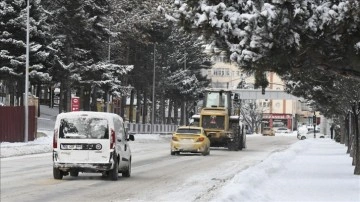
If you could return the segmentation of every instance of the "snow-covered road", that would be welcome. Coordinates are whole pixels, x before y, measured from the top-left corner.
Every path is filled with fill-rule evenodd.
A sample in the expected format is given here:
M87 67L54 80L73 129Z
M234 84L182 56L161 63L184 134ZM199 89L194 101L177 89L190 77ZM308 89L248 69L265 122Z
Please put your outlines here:
M170 156L169 136L159 138L147 139L143 137L130 143L133 155L132 174L131 178L121 178L115 182L101 177L101 174L86 174L80 173L78 177L65 176L63 180L54 180L52 176L52 164L51 153L21 156L6 158L1 158L1 201L208 201L214 198L222 187L239 172L264 160L271 154L289 147L293 143L298 141L295 136L277 136L273 137L253 136L248 136L246 150L236 152L221 148L212 148L210 156L203 156L196 154L187 154L176 156Z

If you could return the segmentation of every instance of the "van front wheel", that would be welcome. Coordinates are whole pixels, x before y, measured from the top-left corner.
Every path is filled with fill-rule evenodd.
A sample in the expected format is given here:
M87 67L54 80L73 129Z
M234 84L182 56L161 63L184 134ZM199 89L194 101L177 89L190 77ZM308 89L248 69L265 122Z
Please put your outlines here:
M63 177L63 172L57 168L53 168L53 175L54 179L59 179L60 181Z
M129 164L126 170L122 172L122 176L125 177L130 177L131 175L131 160L130 158Z

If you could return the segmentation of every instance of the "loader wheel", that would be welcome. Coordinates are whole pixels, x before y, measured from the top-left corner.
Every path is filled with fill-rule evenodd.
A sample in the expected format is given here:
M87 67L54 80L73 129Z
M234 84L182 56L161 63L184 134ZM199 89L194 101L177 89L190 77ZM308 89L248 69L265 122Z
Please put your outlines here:
M244 125L241 130L240 140L238 141L240 141L239 146L239 150L243 150L241 149L246 148L246 135L244 131Z
M242 150L243 148L243 135L240 135L238 147L239 150Z
M238 151L241 145L240 144L241 139L240 136L240 128L236 123L232 123L231 127L232 129L233 134L235 134L234 138L232 142L229 142L229 143L228 147L230 151Z

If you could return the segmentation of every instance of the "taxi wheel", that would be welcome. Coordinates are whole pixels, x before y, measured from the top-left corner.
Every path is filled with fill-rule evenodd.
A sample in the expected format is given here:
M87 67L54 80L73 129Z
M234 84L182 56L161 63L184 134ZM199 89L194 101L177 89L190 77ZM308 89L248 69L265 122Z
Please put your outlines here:
M206 155L210 155L210 148L208 148L207 153Z
M307 137L303 136L302 135L301 140L305 140L306 138Z
M210 148L208 148L210 147L206 148L206 150L205 150L201 153L204 157L205 156L210 154Z

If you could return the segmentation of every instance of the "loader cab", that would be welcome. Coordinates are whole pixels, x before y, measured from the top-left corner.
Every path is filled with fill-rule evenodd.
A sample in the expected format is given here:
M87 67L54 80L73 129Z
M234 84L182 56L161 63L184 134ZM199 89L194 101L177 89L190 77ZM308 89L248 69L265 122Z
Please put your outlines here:
M218 91L214 90L209 90L204 93L202 97L203 97L203 107L206 108L218 108L220 107L228 109L230 115L231 107L231 91L219 90Z
M230 106L231 96L231 92L229 91L225 91L222 90L218 91L209 91L205 92L204 97L204 101L203 103L204 107L220 107L229 108Z

